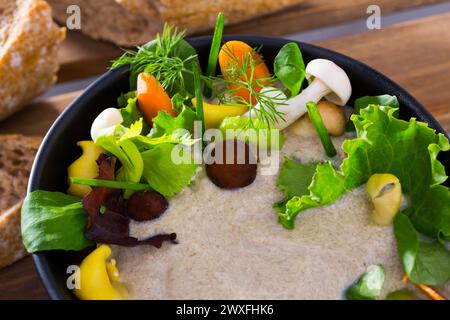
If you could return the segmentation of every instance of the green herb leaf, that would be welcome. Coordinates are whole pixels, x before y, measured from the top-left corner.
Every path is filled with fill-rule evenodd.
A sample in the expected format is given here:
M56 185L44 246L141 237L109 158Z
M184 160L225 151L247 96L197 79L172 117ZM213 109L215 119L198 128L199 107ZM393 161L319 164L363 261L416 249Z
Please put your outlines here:
M397 245L404 269L408 276L411 282L418 284L437 285L441 285L447 283L450 279L450 253L445 246L438 242L424 242L419 240L419 235L408 217L404 213L399 213L394 220L394 231L397 241Z
M316 103L312 102L309 102L306 104L309 116L317 132L328 157L332 158L336 156L337 152L333 144L328 131L325 126L321 115L319 111Z
M23 242L28 252L32 253L49 250L71 250L78 251L94 244L87 240L84 234L87 223L87 217L79 198L56 192L36 191L29 194L26 198L22 207L21 227Z
M142 153L142 157L144 162L144 171L143 175L151 187L166 197L172 196L182 191L187 186L188 186L195 175L199 166L191 159L191 163L187 164L176 164L172 159L172 151L174 151L175 146L171 144L161 144L148 151Z
M192 73L195 68L199 68L199 63L196 51L192 46L183 39L185 34L184 32L179 32L172 27L165 25L162 35L158 34L156 39L143 46L138 47L138 51L129 50L121 57L113 62L112 68L118 68L126 65L130 66L131 73L130 78L130 86L132 90L136 89L137 83L137 78L140 73L145 72L152 74L161 84L164 88L171 96L177 93L189 93L192 97L195 91Z
M283 46L282 48L276 57L274 63L274 70L277 77L283 84L291 93L291 97L298 95L301 89L306 74L304 61L300 49L296 43L291 42Z
M385 277L384 270L383 266L379 265L374 265L369 267L367 272L360 277L357 282L350 287L346 292L346 296L348 300L375 300L380 296L382 288L384 283Z

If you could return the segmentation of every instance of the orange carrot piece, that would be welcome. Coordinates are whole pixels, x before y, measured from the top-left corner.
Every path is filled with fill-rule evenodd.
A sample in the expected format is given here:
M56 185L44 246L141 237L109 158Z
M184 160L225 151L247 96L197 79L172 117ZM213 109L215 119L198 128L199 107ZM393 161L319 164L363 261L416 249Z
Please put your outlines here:
M421 284L418 285L416 284L413 285L420 290L426 295L433 300L447 300L446 298L434 289L427 285ZM407 283L409 280L409 278L407 274L405 274L402 279L403 284L404 283Z
M268 78L272 77L263 59L254 49L244 42L240 41L229 41L224 44L219 54L219 62L222 74L226 80L231 80L227 76L228 70L232 69L236 69L236 61L242 65L250 54L255 62L255 67L252 76L252 71L249 66L246 71L248 79L253 76L253 84L252 86L255 91L259 92L262 88L261 86L257 85L255 80ZM236 91L236 95L241 97L250 103L255 104L257 101L251 101L250 91L247 89L242 88ZM230 89L239 89L238 85L232 85ZM242 80L243 76L236 79L232 80Z
M146 73L142 73L138 75L137 88L137 98L139 105L140 110L143 116L147 123L151 124L154 117L156 117L159 111L164 111L173 116L177 116L172 108L172 102L170 98L162 86L156 78L150 74Z

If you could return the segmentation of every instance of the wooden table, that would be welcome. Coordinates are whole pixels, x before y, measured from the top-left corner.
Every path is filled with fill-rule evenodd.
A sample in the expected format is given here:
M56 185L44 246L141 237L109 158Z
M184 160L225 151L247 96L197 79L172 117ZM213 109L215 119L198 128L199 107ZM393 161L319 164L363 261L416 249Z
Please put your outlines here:
M449 109L450 91L450 11L423 18L392 25L377 31L370 31L318 42L317 44L353 57L366 63L382 72L401 85L419 100L439 120L446 130L450 132L450 113ZM246 33L276 35L285 35L325 26L329 26L364 17L366 7L374 2L370 0L344 1L307 0L300 6L263 18L226 28L228 33ZM110 44L93 41L80 34L70 33L66 42L61 50L60 59L62 65L59 77L60 82L82 78L102 73L109 64L109 61L120 53L119 49ZM34 104L0 125L0 133L22 133L28 135L43 135L58 115L80 92L76 91L49 98ZM32 259L29 257L0 272L0 299L46 299L47 297L35 271ZM384 13L393 12L417 6L443 2L429 0L399 1L385 0L377 1ZM36 124L35 118L39 115L40 122Z

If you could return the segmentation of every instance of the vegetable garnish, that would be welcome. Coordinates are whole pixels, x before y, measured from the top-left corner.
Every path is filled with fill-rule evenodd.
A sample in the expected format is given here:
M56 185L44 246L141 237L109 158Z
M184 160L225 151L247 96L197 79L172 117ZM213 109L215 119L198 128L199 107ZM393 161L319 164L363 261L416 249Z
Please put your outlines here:
M76 177L70 179L71 183L76 185L80 185L100 187L105 187L113 189L124 189L136 191L142 191L151 189L148 184L134 183L123 181L112 181L95 179L91 179Z
M394 232L397 242L398 251L405 271L409 280L415 284L434 285L439 285L447 283L450 279L450 253L443 244L437 241L432 242L430 241L425 242L419 239L419 235L411 221L404 213L400 213L394 220Z
M247 106L249 110L248 114L250 119L257 119L271 126L284 117L284 113L277 110L277 107L284 104L286 100L282 95L278 94L279 90L275 88L263 90L264 87L272 87L275 81L275 77L271 76L260 55L252 48L246 44L239 41L229 41L222 48L219 56L222 72L222 77L215 79L214 91L222 105L240 105ZM248 123L252 125L253 121Z
M165 25L162 35L157 35L156 39L143 46L138 47L138 51L127 50L124 55L113 62L112 69L130 65L131 75L130 80L132 90L136 89L137 78L140 73L145 72L149 73L156 77L163 87L167 91L172 95L176 93L188 93L193 97L195 88L193 84L192 71L199 66L197 54L194 48L187 43L184 39L185 33L177 30L170 26Z
M328 157L332 158L336 156L337 152L333 144L329 134L325 126L321 115L317 107L317 104L313 102L309 102L305 105L307 106L308 113L313 124L316 129L322 144Z
M215 28L211 46L206 75L207 77L211 77L215 76L217 67L217 62L221 44L223 34L224 24L224 13L220 12L217 17Z
M85 237L85 230L87 223L87 217L79 198L61 193L57 192L51 192L38 190L29 194L24 201L22 208L21 225L22 237L24 245L28 252L32 253L49 250L69 250L78 251L95 244Z
M129 219L126 213L127 208L126 203L122 196L121 191L104 187L93 187L93 189L82 201L84 210L88 214L89 220L86 232L86 238L92 241L99 243L114 244L128 247L132 247L142 245L149 245L160 248L163 242L168 241L175 243L176 238L176 234L168 234L158 235L141 241L129 235ZM114 171L116 159L113 157L107 157L104 155L98 159L99 169L99 180L115 180ZM103 205L105 209L103 215L100 211Z
M172 102L169 96L161 85L156 78L152 75L148 73L141 73L138 75L137 90L137 99L139 104L139 108L144 118L148 124L152 124L152 120L157 115L159 111L164 111L173 116L176 116L175 112L172 108Z
M196 116L197 120L201 122L202 126L202 131L201 133L203 137L203 135L205 131L205 122L203 106L203 99L201 82L199 70L194 70L193 74L194 76L195 95L196 103L195 107L196 109Z
M116 261L113 259L107 261L112 252L111 248L109 246L102 244L87 256L82 262L80 266L79 273L80 284L79 288L74 289L74 293L79 299L86 300L126 300L128 296L128 292L124 286L120 283L120 273L116 266Z
M163 195L167 197L173 196L183 190L191 181L196 174L200 166L192 161L189 163L182 163L176 164L172 159L172 152L175 147L173 144L160 144L149 150L142 153L144 168L143 176L151 187ZM184 152L184 150L180 150L180 152Z
M398 109L399 107L399 102L396 96L386 95L381 95L377 96L366 96L359 98L355 100L354 106L352 114L359 115L361 110L373 104L373 105L386 106ZM348 121L346 131L355 131L355 127L353 121Z
M422 284L414 284L416 288L417 288L421 291L427 296L433 300L448 300L447 298L442 295L433 288L430 287L430 286ZM404 283L408 283L409 279L407 274L405 274L402 279L403 284Z
M441 184L447 179L443 165L437 159L438 152L450 150L450 145L444 135L436 133L425 124L418 122L414 119L407 121L397 119L392 115L398 110L387 107L372 105L365 109L361 110L361 115L353 115L352 120L357 128L357 138L345 141L343 145L343 151L348 155L341 166L341 170L336 170L330 162L319 163L313 178L308 185L309 194L291 198L286 205L286 211L279 213L280 221L285 227L290 229L294 227L295 218L298 213L308 208L324 206L335 201L347 192L367 182L371 175L377 173L390 173L394 175L400 180L403 191L411 200L410 206L404 211L410 218L417 230L433 238L442 240L450 238L450 193L448 188ZM405 163L408 168L405 172Z
M380 296L383 285L385 279L385 275L383 266L379 265L373 265L368 268L367 272L360 277L357 282L350 287L346 292L346 296L348 300L375 300Z
M306 75L305 66L300 49L296 43L291 42L283 46L282 48L276 57L274 63L274 70L277 77L290 92L292 97L296 96L300 91L304 80Z
M88 216L88 223L87 227L88 229L92 226L94 218L97 216L100 211L101 206L104 205L105 200L110 194L114 192L114 189L103 187L95 187L87 196L83 198L82 203L85 210ZM103 153L97 160L99 176L96 179L113 181L115 180L115 170L117 158L113 157L109 157Z

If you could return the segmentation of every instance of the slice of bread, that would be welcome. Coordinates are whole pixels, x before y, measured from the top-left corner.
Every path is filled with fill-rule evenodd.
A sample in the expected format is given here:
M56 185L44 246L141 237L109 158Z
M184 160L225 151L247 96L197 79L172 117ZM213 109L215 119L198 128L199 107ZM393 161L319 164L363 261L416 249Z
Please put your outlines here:
M57 56L59 45L65 36L65 28L60 28L53 22L51 8L44 0L0 0L0 120L4 119L24 106L48 89L56 80L56 73L59 67Z
M69 5L78 5L81 10L81 31L96 39L106 40L122 46L131 46L145 43L154 38L157 32L161 31L165 22L186 30L189 34L210 29L214 27L217 14L221 11L225 13L227 23L233 23L250 19L257 16L280 10L289 6L302 2L304 0L213 0L98 0L94 1L86 0L48 0L54 10L54 17L63 24L68 18L67 9Z
M7 266L22 258L26 255L26 251L22 244L20 228L20 216L21 204L26 193L29 175L35 155L41 142L41 138L37 137L27 137L20 135L0 135L0 268Z

